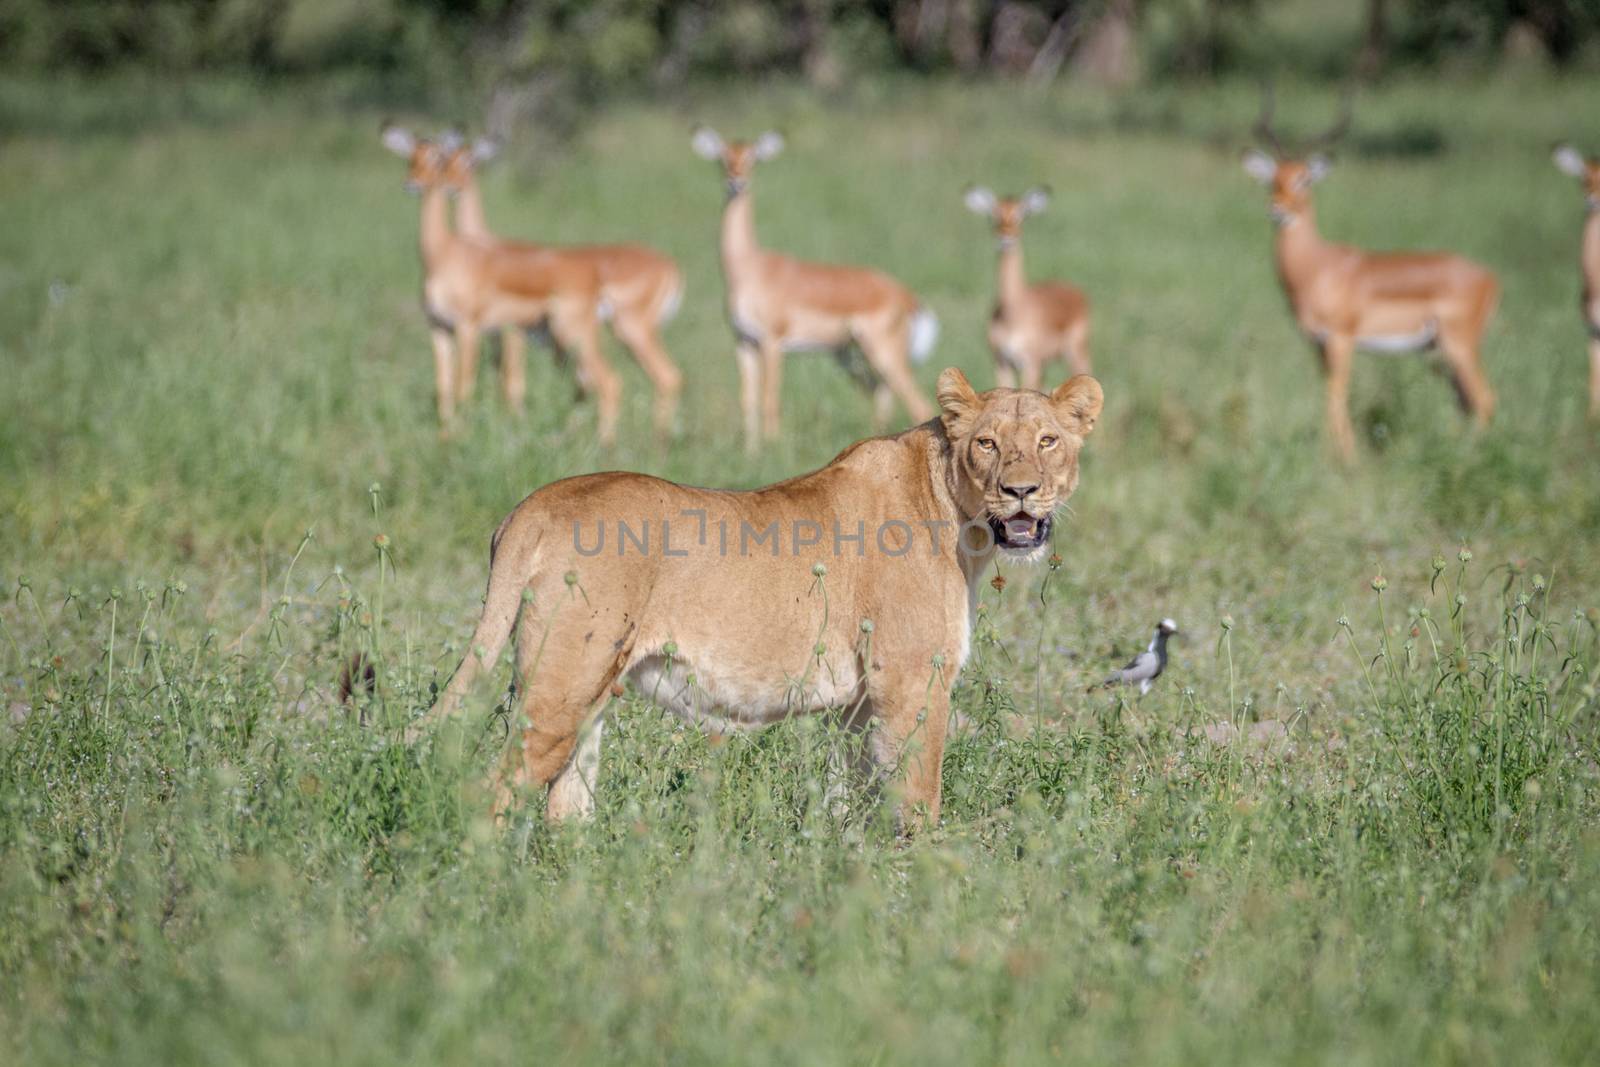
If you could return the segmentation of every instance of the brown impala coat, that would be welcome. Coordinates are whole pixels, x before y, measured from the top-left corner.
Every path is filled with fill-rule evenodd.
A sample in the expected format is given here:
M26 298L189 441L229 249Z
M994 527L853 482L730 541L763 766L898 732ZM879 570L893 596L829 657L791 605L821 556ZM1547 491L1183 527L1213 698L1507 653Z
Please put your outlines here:
M1092 372L1088 349L1089 309L1085 294L1071 285L1050 281L1028 284L1024 270L1021 243L1021 226L1024 219L1043 210L1048 202L1048 190L1032 188L1020 197L997 198L988 188L976 187L968 190L964 199L969 210L992 220L999 247L997 270L997 296L988 331L988 341L996 363L997 384L1007 387L1020 384L1025 388L1039 388L1045 364L1058 359L1068 362L1074 375Z
M756 239L750 183L755 163L776 156L784 143L776 133L766 133L752 142L725 143L716 132L702 126L694 133L693 146L698 155L722 165L728 190L721 231L721 254L729 318L736 334L747 448L754 449L763 430L770 440L779 436L782 363L786 351L823 348L842 353L852 343L859 347L875 377L874 416L879 427L887 422L897 396L915 422L926 420L933 410L915 382L910 363L927 357L937 335L937 322L907 287L884 273L863 268L815 264L762 249Z
M1582 312L1589 335L1590 378L1588 412L1591 418L1600 420L1600 160L1585 157L1571 146L1563 144L1554 149L1554 159L1560 169L1581 181L1584 187L1587 213L1582 233L1580 264L1582 279Z
M599 277L601 317L610 319L613 331L650 378L656 392L655 419L657 430L664 433L672 429L682 387L682 375L660 338L660 328L676 314L683 295L683 279L677 264L667 255L641 244L568 246L560 249L496 237L487 225L475 169L498 152L494 142L480 139L472 144L455 146L446 163L446 182L456 193L456 228L461 237L501 245L510 250L555 251L574 261L589 265ZM506 332L507 358L522 359L523 338L519 330Z
M445 152L436 144L391 125L383 129L383 144L409 161L408 185L422 194L420 241L424 272L423 303L432 328L439 416L445 433L453 426L455 408L470 386L469 365L474 367L483 331L546 323L557 343L576 351L580 369L599 393L599 434L603 444L614 438L618 399L615 374L602 361L598 338L599 277L592 264L571 259L557 250L508 248L493 242L469 240L452 232L449 222L449 189L444 179ZM522 408L525 389L520 358L506 358L504 384L507 400L516 411Z
M1270 213L1277 226L1276 259L1278 273L1298 325L1322 354L1327 390L1327 422L1339 455L1347 460L1354 456L1354 436L1348 412L1349 375L1356 348L1397 354L1439 348L1452 378L1461 407L1483 425L1492 417L1496 398L1482 371L1480 342L1498 301L1499 286L1492 272L1464 257L1443 253L1375 253L1324 241L1317 231L1310 187L1325 176L1330 163L1322 156L1280 159L1252 149L1244 159L1245 170L1271 190Z

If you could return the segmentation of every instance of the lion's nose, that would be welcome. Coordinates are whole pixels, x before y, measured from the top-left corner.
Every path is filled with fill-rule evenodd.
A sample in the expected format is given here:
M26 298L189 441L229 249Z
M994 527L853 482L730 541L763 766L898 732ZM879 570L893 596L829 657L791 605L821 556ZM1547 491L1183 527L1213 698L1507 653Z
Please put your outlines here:
M1004 494L1012 496L1021 502L1040 487L1037 483L1024 485L1001 485L1001 489Z

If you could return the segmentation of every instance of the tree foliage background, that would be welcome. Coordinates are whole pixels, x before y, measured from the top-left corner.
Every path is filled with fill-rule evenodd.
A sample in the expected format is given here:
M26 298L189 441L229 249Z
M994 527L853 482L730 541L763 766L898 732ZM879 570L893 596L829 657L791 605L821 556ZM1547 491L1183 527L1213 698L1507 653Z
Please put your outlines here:
M826 90L881 72L1002 77L1040 82L1070 76L1114 86L1289 67L1332 78L1374 77L1396 68L1533 62L1571 67L1600 67L1600 0L1322 0L1331 6L1363 5L1361 39L1324 42L1323 53L1303 54L1315 31L1290 42L1264 38L1260 17L1270 0L506 0L0 0L0 66L11 73L100 73L132 69L166 76L221 71L277 80L336 71L371 77L422 99L466 91L485 103L490 126L508 126L537 111L545 120L619 93L660 92L699 77L799 76Z

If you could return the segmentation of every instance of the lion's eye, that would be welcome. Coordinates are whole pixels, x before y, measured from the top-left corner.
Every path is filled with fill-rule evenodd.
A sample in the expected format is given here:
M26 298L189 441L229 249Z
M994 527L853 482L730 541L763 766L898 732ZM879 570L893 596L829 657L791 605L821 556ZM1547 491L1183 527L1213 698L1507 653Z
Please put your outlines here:
M1051 435L1044 435L1039 442L1039 446L1042 450L1053 448L1058 442L1058 437Z
M976 445L982 451L991 453L997 451L997 443L991 438L984 437L976 439Z

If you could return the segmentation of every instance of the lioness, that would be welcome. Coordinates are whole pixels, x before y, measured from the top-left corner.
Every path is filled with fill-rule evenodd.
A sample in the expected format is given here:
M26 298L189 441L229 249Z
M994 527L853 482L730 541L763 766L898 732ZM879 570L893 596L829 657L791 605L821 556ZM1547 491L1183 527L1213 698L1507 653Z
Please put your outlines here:
M604 710L624 678L678 715L722 729L754 728L786 716L842 708L859 725L872 727L870 753L880 767L898 770L902 819L937 819L950 688L968 654L979 580L992 559L1035 560L1048 551L1054 513L1079 483L1079 451L1103 407L1102 387L1091 376L1075 376L1050 394L1003 388L977 394L959 369L946 369L938 380L939 417L897 435L858 442L820 470L762 489L738 492L690 488L634 473L601 473L557 481L531 494L506 517L493 536L486 604L468 652L433 709L413 729L457 709L484 667L494 663L516 625L521 754L510 753L496 792L496 812L504 812L522 787L548 783L547 816L555 818L592 811Z

